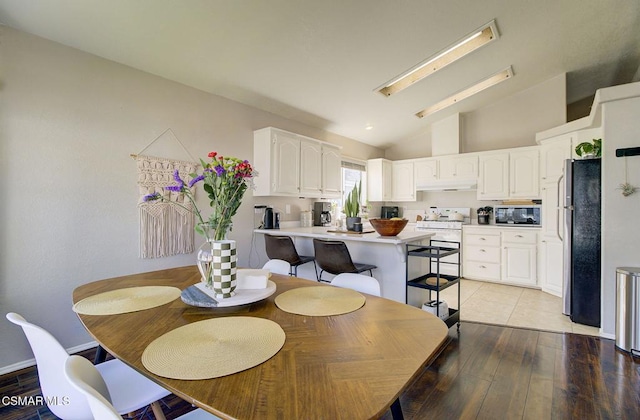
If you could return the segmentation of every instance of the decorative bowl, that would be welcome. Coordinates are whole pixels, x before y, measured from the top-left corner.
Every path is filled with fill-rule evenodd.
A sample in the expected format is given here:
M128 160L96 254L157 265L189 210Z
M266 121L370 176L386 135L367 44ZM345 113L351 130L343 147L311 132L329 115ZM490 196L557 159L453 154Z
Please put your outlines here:
M389 219L376 218L372 219L369 219L369 221L378 234L382 236L396 236L404 229L408 222L408 219Z

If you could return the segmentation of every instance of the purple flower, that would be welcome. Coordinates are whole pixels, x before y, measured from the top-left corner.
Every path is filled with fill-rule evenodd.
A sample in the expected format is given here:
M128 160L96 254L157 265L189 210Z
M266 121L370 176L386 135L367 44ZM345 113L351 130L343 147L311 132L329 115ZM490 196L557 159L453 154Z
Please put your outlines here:
M166 190L167 190L175 192L181 192L183 189L183 185L175 185L173 186L168 186L163 188Z
M198 182L204 180L204 175L200 175L190 180L189 185L188 183L189 188L191 188Z
M177 192L182 192L185 185L185 182L180 178L178 170L175 170L174 175L174 180L179 184L177 185L164 187L165 191L166 190Z
M148 201L153 201L157 200L161 198L160 193L156 192L155 193L146 195L143 197L143 201L147 202Z
M224 175L226 171L222 165L217 165L215 168L215 170L218 176L220 176Z
M179 183L179 184L184 185L184 181L180 178L179 173L180 172L176 169L174 172L174 180Z

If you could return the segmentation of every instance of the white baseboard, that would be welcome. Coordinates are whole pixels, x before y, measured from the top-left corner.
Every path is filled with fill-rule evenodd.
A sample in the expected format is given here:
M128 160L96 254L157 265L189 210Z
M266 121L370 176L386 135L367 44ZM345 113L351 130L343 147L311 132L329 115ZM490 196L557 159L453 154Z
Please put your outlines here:
M36 365L36 360L34 358L19 362L0 368L0 375L4 375L10 373L26 368L31 367ZM95 340L87 343L72 347L66 349L69 354L74 354L97 346L98 344Z
M615 340L616 338L615 334L605 333L604 333L601 328L599 332L600 337L608 339Z

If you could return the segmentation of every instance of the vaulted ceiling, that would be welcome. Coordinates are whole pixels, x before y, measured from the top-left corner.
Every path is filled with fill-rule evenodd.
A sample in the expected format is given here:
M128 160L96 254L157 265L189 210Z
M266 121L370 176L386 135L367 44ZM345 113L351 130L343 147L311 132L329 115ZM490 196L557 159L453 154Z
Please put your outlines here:
M568 104L592 95L596 89L638 80L640 59L640 0L446 0L324 0L183 0L0 0L0 23L142 70L382 148L427 129L429 124L457 112L468 112L567 72L567 100ZM406 89L387 98L374 89L445 48L495 18L499 39ZM513 67L514 77L446 109L421 119L413 114L509 66Z

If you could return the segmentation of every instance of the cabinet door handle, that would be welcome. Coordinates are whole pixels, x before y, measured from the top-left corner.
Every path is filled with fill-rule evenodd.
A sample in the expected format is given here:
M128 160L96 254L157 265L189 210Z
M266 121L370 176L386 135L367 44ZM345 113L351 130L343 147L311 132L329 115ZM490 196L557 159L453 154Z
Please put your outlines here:
M481 265L480 264L479 268L485 269L486 267L487 266Z
M485 251L486 253L485 249L480 249L479 251L484 253Z
M518 235L515 236L518 238L523 238L523 236L518 234Z
M483 241L486 240L485 238L481 237L478 239Z

